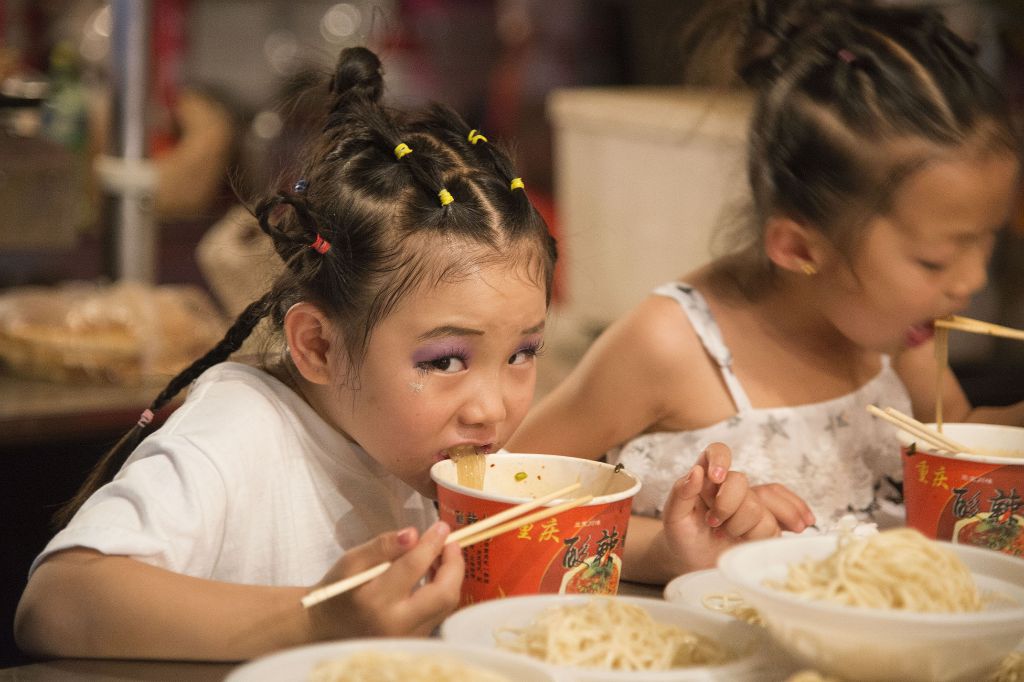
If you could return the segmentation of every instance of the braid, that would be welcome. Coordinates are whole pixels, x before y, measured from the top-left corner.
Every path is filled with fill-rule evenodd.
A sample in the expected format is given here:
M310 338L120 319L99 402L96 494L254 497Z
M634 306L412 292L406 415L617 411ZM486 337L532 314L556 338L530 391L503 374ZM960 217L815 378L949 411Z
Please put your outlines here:
M269 313L274 299L271 291L247 307L228 330L220 343L173 378L148 407L147 412L151 414L157 412L208 368L225 360L241 346L261 319ZM148 424L148 419L140 419L93 467L82 485L72 498L58 509L53 518L53 526L58 529L64 527L89 496L103 485L110 481L139 443Z

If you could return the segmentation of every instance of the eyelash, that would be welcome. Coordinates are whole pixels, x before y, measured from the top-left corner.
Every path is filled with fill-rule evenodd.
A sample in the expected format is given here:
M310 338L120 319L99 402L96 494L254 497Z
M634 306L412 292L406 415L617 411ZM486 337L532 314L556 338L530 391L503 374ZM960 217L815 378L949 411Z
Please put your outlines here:
M438 371L444 371L449 368L440 366L440 364L453 359L458 360L466 365L468 356L465 352L454 350L446 351L434 358L429 360L418 362L415 367L423 372ZM446 364L450 365L450 361Z
M521 353L525 353L531 357L536 357L542 355L544 350L544 345L542 341L539 341L530 343L516 351L515 355Z
M447 365L442 368L441 363L455 359L467 365L468 355L460 351L450 350L432 359L420 362L415 365L417 369L424 372L437 371L444 371L448 369ZM543 348L543 342L535 342L527 345L519 349L509 357L510 362L517 355L524 353L530 358L534 358L542 354ZM446 363L450 366L450 362Z
M918 264L925 269L931 272L940 272L947 267L945 264L936 263L922 260L918 260Z

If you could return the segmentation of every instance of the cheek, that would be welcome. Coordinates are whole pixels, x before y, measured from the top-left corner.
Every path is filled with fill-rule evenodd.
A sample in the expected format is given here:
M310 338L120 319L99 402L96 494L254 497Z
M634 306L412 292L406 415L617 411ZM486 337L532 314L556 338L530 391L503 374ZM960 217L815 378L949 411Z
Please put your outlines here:
M511 395L506 398L507 413L506 426L510 435L519 425L525 417L533 402L536 382L536 373L517 384Z

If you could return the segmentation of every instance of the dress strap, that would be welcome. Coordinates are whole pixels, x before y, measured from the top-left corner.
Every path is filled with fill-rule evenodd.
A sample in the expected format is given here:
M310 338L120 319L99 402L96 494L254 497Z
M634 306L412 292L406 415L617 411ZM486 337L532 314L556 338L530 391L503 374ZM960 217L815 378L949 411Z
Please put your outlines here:
M718 366L737 411L743 413L752 410L751 402L732 369L732 356L722 337L720 329L714 319L705 298L694 287L682 282L674 282L661 285L654 289L653 293L675 299L680 305L698 336L705 350Z

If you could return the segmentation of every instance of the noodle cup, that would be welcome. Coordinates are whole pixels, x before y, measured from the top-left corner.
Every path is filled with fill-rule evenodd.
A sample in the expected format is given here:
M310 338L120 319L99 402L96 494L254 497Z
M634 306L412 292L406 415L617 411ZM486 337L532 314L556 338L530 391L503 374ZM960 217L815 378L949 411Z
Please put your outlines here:
M930 538L990 548L1016 556L1024 556L1024 428L986 424L953 423L943 425L942 434L983 454L976 455L939 453L928 444L903 431L899 432L904 479L904 494L907 524Z
M577 682L760 682L782 678L779 673L792 671L789 662L776 656L772 650L764 629L735 620L723 621L712 616L693 612L677 604L654 598L615 596L615 600L640 606L658 623L673 625L705 637L722 646L732 659L719 665L695 665L664 670L615 670L548 663L542 663L550 669L567 675ZM482 603L456 611L441 624L441 639L500 651L495 634L503 628L527 628L545 609L585 603L595 597L583 595L534 595L514 597ZM636 651L646 642L642 632L621 631L623 649ZM525 660L540 660L523 653L513 653Z
M746 543L729 549L717 561L721 572L758 612L775 641L790 655L810 668L848 680L926 682L987 679L1024 638L1024 560L974 546L943 543L969 568L982 595L992 597L982 612L928 613L851 606L807 598L765 585L765 581L784 581L790 565L806 559L823 559L836 551L838 538L834 535L784 537Z
M457 484L456 464L451 460L438 461L430 470L437 487L440 518L456 529L483 519L514 506L542 496L577 482L581 484L570 496L593 494L592 502L463 548L466 566L461 595L462 605L505 596L544 593L616 593L622 569L622 552L630 516L632 499L640 488L640 481L630 473L605 463L564 456L537 454L497 453L486 456L486 470L482 491ZM565 499L552 501L545 506L555 506Z

